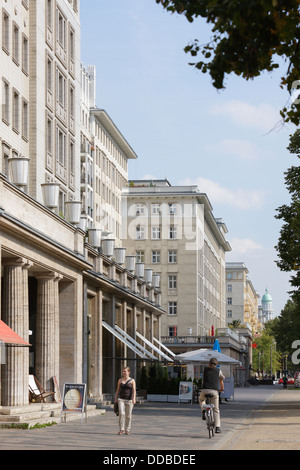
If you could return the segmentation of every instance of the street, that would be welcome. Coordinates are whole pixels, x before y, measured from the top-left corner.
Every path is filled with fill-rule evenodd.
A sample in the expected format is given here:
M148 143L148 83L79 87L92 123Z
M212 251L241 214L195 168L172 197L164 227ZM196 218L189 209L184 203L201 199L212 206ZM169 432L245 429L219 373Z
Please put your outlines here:
M200 408L197 404L157 403L147 403L134 406L132 429L130 436L118 435L118 419L112 410L108 410L105 415L88 419L87 423L78 421L71 421L46 428L26 430L0 429L0 450L101 450L103 456L108 456L107 464L116 464L112 460L113 451L119 451L118 456L127 451L167 451L178 452L208 450L218 450L285 449L300 449L300 412L299 402L300 390L283 390L279 385L235 388L234 399L221 404L221 433L209 439L205 423L201 418Z

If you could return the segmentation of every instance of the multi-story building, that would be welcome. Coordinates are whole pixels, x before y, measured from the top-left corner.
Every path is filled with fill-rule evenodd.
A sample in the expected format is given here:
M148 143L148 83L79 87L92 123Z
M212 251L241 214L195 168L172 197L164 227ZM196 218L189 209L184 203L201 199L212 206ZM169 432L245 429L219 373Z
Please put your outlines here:
M247 268L243 262L226 262L226 324L238 322L242 325L248 324L251 328L252 332L256 333L261 327L258 316L258 300L260 296L255 289L251 281L247 276L249 272Z
M214 218L208 197L198 191L197 186L173 186L166 180L133 180L123 191L123 245L136 257L137 267L145 265L151 274L159 274L162 294L162 305L167 313L162 322L162 336L173 337L191 335L195 336L208 335L212 328L217 329L225 326L225 253L231 249L225 238L226 227L222 220Z
M134 158L135 154L105 113L95 109L93 117L83 113L83 100L81 88L79 0L1 0L0 68L3 100L0 119L1 154L0 159L0 230L1 304L0 319L16 332L31 347L12 347L7 338L1 337L7 346L4 361L1 354L0 377L1 407L17 407L28 404L28 373L34 374L45 389L49 389L55 376L61 389L64 383L87 383L87 395L102 399L103 393L113 393L123 365L127 363L135 370L138 358L160 357L152 342L154 337L160 337L160 317L164 312L160 305L160 295L157 289L136 278L124 264L101 252L101 239L92 242L80 225L81 210L89 206L80 196L86 196L86 186L81 186L81 177L97 176L97 153L91 148L83 153L81 145L86 137L92 148L96 143L103 152L108 148L107 164L115 154L116 166L121 175L119 179L127 180L127 158ZM96 223L92 198L93 211L89 211L89 236ZM95 197L95 180L90 179L88 188ZM113 207L110 216L119 222L117 210ZM110 169L111 181L116 181L116 176ZM112 221L111 225L99 227L112 229L116 226ZM88 163L88 174L82 165L83 161ZM134 343L136 332L140 334L138 341ZM145 346L143 353L136 344ZM112 205L113 198L109 197L107 203ZM102 127L96 128L96 120Z

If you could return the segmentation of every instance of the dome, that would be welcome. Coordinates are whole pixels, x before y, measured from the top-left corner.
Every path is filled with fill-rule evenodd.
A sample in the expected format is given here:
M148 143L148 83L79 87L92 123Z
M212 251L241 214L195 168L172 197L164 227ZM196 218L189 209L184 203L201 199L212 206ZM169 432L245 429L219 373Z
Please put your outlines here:
M267 290L266 288L265 293L262 298L262 302L272 302L272 298L270 294L269 293L268 288Z

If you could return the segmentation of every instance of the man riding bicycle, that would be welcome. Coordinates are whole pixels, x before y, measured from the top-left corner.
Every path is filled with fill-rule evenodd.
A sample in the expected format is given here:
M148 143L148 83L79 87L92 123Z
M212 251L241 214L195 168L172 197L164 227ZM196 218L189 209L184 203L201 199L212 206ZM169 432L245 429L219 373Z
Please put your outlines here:
M206 399L205 394L212 394L211 402L214 406L215 421L216 429L215 433L221 433L220 424L219 397L219 391L224 391L224 376L221 370L218 366L218 362L216 358L211 358L209 364L209 366L204 368L202 388L199 398L199 403L201 407L202 411L202 419L206 420L205 413L202 407L206 403Z

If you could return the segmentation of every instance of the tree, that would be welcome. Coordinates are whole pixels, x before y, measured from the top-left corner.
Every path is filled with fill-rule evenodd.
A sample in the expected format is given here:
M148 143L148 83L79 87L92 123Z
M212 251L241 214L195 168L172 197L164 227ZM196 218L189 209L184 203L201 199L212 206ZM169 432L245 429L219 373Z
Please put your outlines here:
M197 38L183 49L194 58L201 56L201 60L189 63L204 73L209 72L214 87L218 89L224 88L225 76L233 73L247 80L255 78L265 71L270 72L278 68L282 58L287 64L287 69L281 80L280 86L287 89L291 96L300 84L300 65L299 42L300 38L299 15L299 0L159 0L155 2L161 4L168 12L182 14L191 22L199 18L204 18L206 22L212 25L212 36L206 44L200 44ZM280 113L284 121L289 121L297 125L300 121L300 101L296 97L289 108L283 108Z
M293 166L285 172L285 182L288 190L291 196L291 203L280 206L277 210L277 214L275 218L283 220L284 223L281 229L277 246L275 247L278 252L280 260L276 262L279 268L283 271L296 273L291 276L290 284L295 288L291 293L295 297L300 297L300 167ZM300 159L300 130L297 130L290 138L290 145L287 147L290 152L296 154Z
M263 330L262 335L254 339L257 345L257 348L253 349L252 362L252 369L269 374L270 376L275 375L276 371L280 369L280 355L277 349L276 344L275 338L270 334L268 330Z

